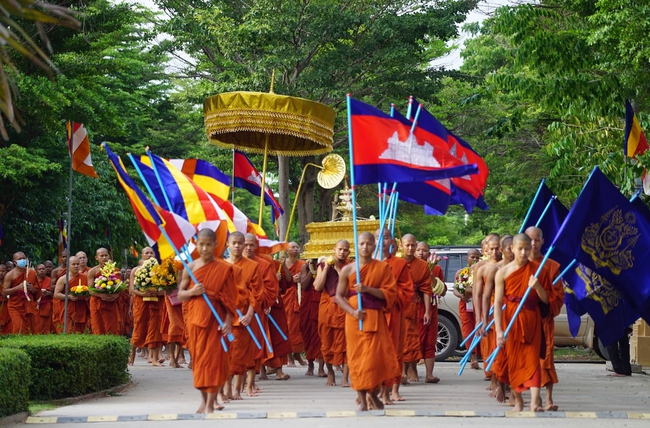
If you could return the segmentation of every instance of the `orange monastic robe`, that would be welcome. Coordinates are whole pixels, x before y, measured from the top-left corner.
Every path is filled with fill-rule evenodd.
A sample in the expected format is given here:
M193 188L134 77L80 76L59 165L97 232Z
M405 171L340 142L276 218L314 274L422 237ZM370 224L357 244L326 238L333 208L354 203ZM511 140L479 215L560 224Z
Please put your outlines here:
M254 291L261 287L261 280L258 273L258 263L252 260L243 257L233 265L238 293L237 309L245 316L251 305L257 314L262 313L261 306L254 300ZM247 329L239 321L239 313L233 320L233 334L235 339L231 344L231 354L230 375L244 375L248 368L254 367L255 363L255 357L258 350ZM257 322L254 316L250 325L252 329ZM262 347L265 341L258 338L258 341Z
M319 309L321 293L315 290L313 286L313 275L310 273L312 277L308 282L310 284L307 289L303 289L306 284L302 284L303 288L302 293L302 300L300 308L300 330L305 348L306 358L309 360L322 359L321 345L321 341L318 328L319 326Z
M325 362L334 365L341 365L347 363L345 325L346 313L335 303L335 297L339 279L338 271L333 266L329 268L325 281L325 285L321 295L319 306L318 320L319 324L318 329L321 341L321 351ZM322 270L325 265L323 261L319 266Z
M146 306L148 302L143 301L143 297L137 295L133 295L133 306L132 310L133 318L133 327L131 341L132 345L137 348L142 348L146 346L146 341L149 322L149 312L147 306Z
M262 350L256 350L255 355L255 364L246 368L248 369L255 368L257 372L260 368L262 360L274 357L274 353L269 351L265 341L264 336L271 342L271 336L268 318L264 311L271 308L278 296L279 290L279 286L271 265L268 261L259 257L255 257L250 259L258 264L258 273L259 281L254 284L253 297L261 311L257 314L262 325L262 330L256 318L252 323L252 328L262 346ZM273 344L272 345L273 351L275 351Z
M35 321L33 329L33 334L48 334L54 332L54 329L52 321L52 303L53 297L51 296L45 297L41 295L43 290L53 292L51 281L52 278L45 276L42 281L37 278L37 282L34 285L38 292L37 308L38 312L34 320Z
M182 310L182 304L173 305L168 295L163 297L165 303L168 322L168 327L166 333L168 343L175 342L184 345L183 334L185 328Z
M31 331L31 325L29 321L30 308L33 304L35 296L28 292L30 302L24 292L20 290L9 296L7 302L9 317L11 318L12 334L29 334ZM25 271L13 279L11 286L12 288L22 284L25 280L34 285L36 284L36 274L33 268Z
M11 334L12 330L11 323L11 319L9 315L8 304L8 299L0 294L0 334L2 335Z
M287 281L288 283L287 289L282 297L284 304L285 313L289 331L284 333L287 335L291 344L291 353L299 353L303 352L305 348L303 338L300 329L300 306L298 300L298 291L299 283L294 283L291 277L291 281ZM301 260L297 260L289 269L291 276L299 274L301 269L305 262Z
M272 260L269 256L262 255L261 257L267 257L267 261L270 260L271 266L269 279L275 282L278 287L278 295L271 308L270 316L274 319L280 329L288 337L285 340L278 329L269 317L269 328L271 340L273 348L273 358L268 358L263 362L267 367L276 368L280 367L288 362L287 354L291 353L291 344L288 334L289 329L285 312L284 303L281 296L285 293L288 287L287 280L284 274L284 270L280 270L280 262L276 260ZM283 272L281 280L277 280L276 272Z
M366 293L362 297L362 307L365 312L363 323L363 330L359 330L359 321L350 314L346 314L345 325L345 331L350 378L352 387L358 391L366 391L375 389L385 382L401 376L401 371L383 310L393 306L398 297L398 289L390 267L385 263L376 260L372 260L360 269L361 282L357 280L355 271L348 277L348 296L350 305L356 310L358 306L358 296L354 290L354 284L360 282L369 287L382 289L385 300L378 299Z
M425 299L431 299L432 293L431 271L429 270L428 263L416 257L408 262L412 279L417 297L417 321L420 352L421 358L435 358L437 331L437 318L435 328L433 328L433 318L428 325L424 325L425 304L424 306ZM432 319L434 314L431 313Z
M63 329L64 311L64 301L53 298L52 305L52 322L54 329L56 333L62 333ZM52 278L52 282L55 288L59 278L65 276L66 272L65 266L59 272L56 279Z
M119 328L119 305L117 299L113 301L103 301L99 296L91 295L89 303L90 311L91 328L92 334L98 335L107 334L116 335L120 333Z
M80 299L75 301L69 299L68 304L68 332L73 333L85 333L90 316L88 300L84 300ZM88 285L87 275L80 273L76 276L69 279L69 285ZM60 301L63 308L64 308L64 301Z
M228 354L224 350L220 340L222 336L219 330L219 325L206 302L203 296L194 296L188 302L187 320L188 346L192 359L193 369L194 387L204 392L216 393L229 377L230 359ZM225 320L228 314L234 319L236 315L237 292L232 266L222 260L216 259L194 271L195 278L205 286L205 293L222 319ZM195 285L191 280L190 289Z
M405 320L405 313L409 306L414 295L414 288L408 263L404 259L391 256L385 261L390 267L396 281L398 292L396 302L392 307L386 308L386 316L389 330L400 368L404 361L404 351L406 327ZM395 381L399 382L401 379L401 372L397 379L386 382L386 386L391 386Z
M557 284L552 286L554 291L554 298L549 300L549 310L547 315L542 319L543 337L545 344L545 353L541 355L541 386L546 386L550 383L553 384L558 383L558 379L554 363L554 341L555 327L554 318L559 314L564 303L564 293L563 282L560 280ZM549 272L549 278L551 282L557 278L561 272L561 268L559 263L549 258L545 265ZM537 263L541 262L542 257L534 261Z
M540 350L542 343L541 313L539 305L540 301L536 292L532 289L510 332L505 347L507 358L507 368L510 385L519 393L531 387L540 387L541 379ZM528 287L530 277L536 273L539 263L529 261L526 265L511 273L505 280L505 290L506 308L503 314L503 326L504 330L512 318L520 302ZM555 297L550 284L548 268L544 268L539 277L540 282L549 295L549 301Z

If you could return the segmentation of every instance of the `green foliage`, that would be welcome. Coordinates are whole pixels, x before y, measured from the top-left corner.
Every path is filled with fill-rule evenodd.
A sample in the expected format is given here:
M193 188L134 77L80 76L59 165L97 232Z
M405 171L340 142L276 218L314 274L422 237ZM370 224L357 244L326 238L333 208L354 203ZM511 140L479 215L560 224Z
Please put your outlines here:
M26 352L16 349L4 348L0 347L0 384L2 387L0 390L0 418L4 417L28 410L29 389L28 387L30 376L30 357Z
M130 346L128 340L122 337L106 335L35 335L33 336L14 336L0 341L0 351L8 348L19 349L28 354L31 360L28 368L30 375L22 380L29 378L29 400L50 400L78 396L107 389L126 383L130 379L126 370Z

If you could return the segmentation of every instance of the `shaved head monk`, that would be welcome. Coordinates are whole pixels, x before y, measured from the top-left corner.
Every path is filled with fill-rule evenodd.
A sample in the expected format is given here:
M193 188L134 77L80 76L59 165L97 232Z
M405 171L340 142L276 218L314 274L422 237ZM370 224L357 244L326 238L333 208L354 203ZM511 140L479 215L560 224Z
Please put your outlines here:
M340 272L349 262L350 246L347 240L338 240L333 251L333 256L319 264L314 282L314 287L321 295L318 319L319 325L318 329L321 340L321 350L327 369L327 386L336 386L334 366L343 366L342 387L349 387L349 375L346 352L345 321L345 313L336 303L336 291L338 286Z
M9 297L7 304L9 315L11 319L12 329L12 334L26 334L30 333L31 327L28 318L30 304L36 295L36 289L33 287L36 282L36 272L32 269L28 268L28 260L23 252L16 252L13 256L13 263L16 267L6 274L3 283L3 294Z
M402 384L408 384L408 380L415 382L419 381L417 370L417 363L423 356L420 344L419 324L428 325L431 321L431 301L430 297L432 292L431 283L431 278L429 274L427 263L415 257L417 242L415 236L411 234L405 234L401 240L401 245L403 252L403 258L408 263L410 275L412 279L414 288L414 293L408 308L405 312L405 321L406 327L404 351L404 362L402 378ZM427 299L423 298L426 294Z
M85 333L89 315L88 297L68 294L68 323L67 333ZM85 285L88 286L87 276L79 271L79 259L75 256L71 256L69 262L70 266L68 291L71 286ZM58 279L55 287L54 300L59 305L62 316L61 323L61 329L63 329L65 306L66 277L65 275Z
M94 335L111 334L115 335L119 334L119 321L120 315L117 300L121 294L115 293L110 294L97 292L90 286L90 310L91 330ZM88 270L87 274L89 284L93 284L97 276L99 276L101 270L110 259L109 251L105 248L100 248L96 250L95 259L98 263L98 265ZM77 256L80 261L80 270L83 274L81 259ZM85 253L79 252L78 254L85 256Z
M248 378L247 395L252 396L257 395L253 389L255 377L255 356L258 351L246 327L254 323L254 314L263 312L261 304L255 300L255 296L263 286L259 271L259 266L257 262L243 256L245 241L245 235L239 232L232 232L228 238L228 257L226 261L235 267L236 283L238 290L238 296L237 309L241 312L233 319L233 334L235 338L231 345L231 354L230 375L234 377L234 387L231 386L231 379L226 384L225 397L230 400L240 400L246 374ZM257 340L261 344L265 343L261 338Z
M130 365L134 365L135 353L137 348L145 349L147 344L147 336L149 329L150 317L148 308L143 298L149 296L150 292L141 292L134 286L135 280L135 276L143 262L151 258L155 257L155 253L151 247L142 248L140 265L131 270L129 285L129 291L133 298L132 306L133 322L133 328L131 340L132 346L131 352L128 363ZM149 360L155 365L160 365L157 361Z
M51 271L51 279L55 284L60 277L64 276L66 272L66 266L68 254L68 249L62 251L59 255L59 266L55 268Z
M553 289L550 282L548 269L544 268L538 278L533 277L539 267L538 263L529 261L531 250L531 240L526 234L514 235L512 246L515 260L497 271L495 282L495 302L506 301L506 309L502 312L500 304L495 304L494 310L497 345L504 347L507 355L507 370L512 393L515 397L514 411L522 411L524 403L521 393L527 389L531 389L531 399L530 410L535 412L544 410L539 404L541 376L540 353L542 342L542 334L540 302L548 304L550 294L553 298ZM528 287L532 288L508 337L504 338L504 330L512 319Z
M80 272L83 273L88 274L91 268L89 267L88 266L88 257L85 252L81 251L80 251L76 253L76 257L79 259L80 265ZM108 255L108 250L107 253Z
M40 264L36 266L36 274L37 274L35 286L37 292L36 313L34 319L34 324L32 330L34 334L48 334L54 332L52 321L52 305L53 289L51 285L51 279L47 274L45 264Z
M228 378L230 367L229 356L222 347L221 339L231 332L232 319L236 316L237 290L234 279L232 266L225 261L215 259L214 252L216 244L216 235L211 229L201 229L197 236L197 249L201 258L189 265L189 269L194 273L198 283L191 279L187 269L182 271L182 278L179 284L178 300L188 302L188 316L187 320L188 346L192 356L194 385L201 393L201 403L196 413L214 413L217 394ZM225 324L221 327L204 299L205 294ZM218 410L224 408L219 405Z
M564 290L562 281L558 281L558 283L553 285L554 293L553 299L549 298L549 307L542 311L542 325L544 333L545 346L541 347L545 350L541 363L541 386L546 388L546 403L545 410L554 411L558 410L558 406L554 404L552 396L553 388L553 384L558 383L558 379L554 363L554 339L555 329L554 318L559 315L564 303ZM525 234L531 239L531 252L529 259L538 263L542 261L543 257L541 250L544 243L543 231L537 227L531 226L525 230ZM549 258L544 266L549 270L551 281L554 281L559 275L561 270L558 262ZM539 407L542 404L540 400Z
M372 409L383 409L384 405L377 395L382 383L401 376L401 371L383 310L390 309L396 302L398 295L397 284L388 264L372 259L375 246L375 237L366 231L358 236L358 257L360 269L360 278L357 278L355 264L350 264L342 269L336 294L336 302L346 312L345 331L351 384L358 394L357 402L361 411ZM363 330L361 330L359 321L363 321ZM362 299L362 304L360 309L358 299Z
M454 288L453 293L459 300L459 313L461 321L461 330L464 339L474 330L476 323L474 315L474 309L472 297L473 295L473 288L471 285L466 287L464 295ZM466 259L467 267L470 268L480 260L481 255L478 249L472 249L467 252ZM470 357L470 367L475 370L479 369L477 354L478 350L475 347ZM458 281L458 278L462 269L460 269L455 273L454 281ZM469 343L467 343L465 348L469 348Z
M54 269L54 265L52 261L48 260L43 263L46 269L46 275L49 277L51 277L52 270Z
M7 303L8 299L5 295L3 287L0 294L0 335L11 334L11 319L9 315ZM4 280L8 270L5 264L0 264L0 284L4 284Z
M289 258L284 262L290 273L290 282L285 292L282 296L289 331L286 333L291 343L291 354L289 355L288 366L295 367L294 359L302 366L308 365L302 359L301 354L304 350L304 343L302 335L300 331L300 306L302 298L302 289L300 284L301 274L301 270L305 262L299 259L300 253L300 246L295 242L290 242L287 252Z
M383 404L388 405L393 404L391 398L397 401L404 401L404 399L399 393L399 387L401 383L401 373L404 362L404 346L406 329L405 320L405 313L414 295L414 288L409 269L408 262L401 258L393 257L390 250L397 247L395 240L391 236L389 230L382 230L380 229L375 232L375 240L379 240L380 236L383 241L381 248L382 252L378 258L389 265L396 282L398 292L396 302L386 314L388 328L393 344L400 369L400 376L386 382L382 388L382 393L381 397Z
M438 314L437 299L444 296L447 290L444 281L444 275L440 266L436 265L430 270L427 262L427 271L429 273L432 292L430 296L422 296L426 299L431 299L431 308L430 323L424 324L424 315L418 317L421 349L425 364L425 383L437 383L441 380L433 374L435 363L438 327ZM425 242L418 242L416 246L415 256L426 263L429 256L429 245ZM433 289L440 288L439 295L434 295ZM420 316L421 308L418 313Z

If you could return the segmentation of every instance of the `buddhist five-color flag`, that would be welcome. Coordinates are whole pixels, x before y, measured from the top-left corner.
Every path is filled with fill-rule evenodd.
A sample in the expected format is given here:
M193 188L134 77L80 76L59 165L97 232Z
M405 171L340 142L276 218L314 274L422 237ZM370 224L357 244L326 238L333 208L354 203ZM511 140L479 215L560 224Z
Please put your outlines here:
M105 150L113 167L116 172L118 180L125 191L134 211L136 217L150 246L152 246L161 259L174 256L175 252L173 247L180 250L196 233L198 229L178 215L165 210L149 201L128 174L120 158L110 150L107 144L103 142L102 146ZM161 225L171 240L171 245L160 229Z
M60 261L62 261L61 256L67 248L67 230L63 216L62 212L58 221L59 236L58 253L57 255Z
M90 146L88 135L83 125L78 123L68 121L66 125L68 147L71 158L73 170L91 177L98 178L98 176L91 161Z
M626 119L624 145L624 155L631 158L635 158L636 156L645 152L649 148L647 140L635 114L629 101L630 100L626 100ZM648 176L647 171L644 170L643 177L643 183L644 193L650 195L650 176Z
M230 191L230 186L231 182L230 177L217 168L217 167L206 161L201 159L170 159L169 162L184 174L192 180L201 188L210 194L215 196L223 200L228 200Z

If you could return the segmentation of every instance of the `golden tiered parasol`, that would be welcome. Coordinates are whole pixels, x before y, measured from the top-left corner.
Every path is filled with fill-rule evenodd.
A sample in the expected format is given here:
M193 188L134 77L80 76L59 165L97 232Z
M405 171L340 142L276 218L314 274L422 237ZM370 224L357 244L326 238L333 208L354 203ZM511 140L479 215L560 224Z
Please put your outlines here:
M331 151L333 141L335 114L333 109L323 104L305 99L274 94L272 86L270 93L252 92L233 92L218 94L204 100L204 119L208 138L214 144L226 148L264 154L261 189L265 189L265 177L268 154L287 156L302 156L322 154ZM264 194L262 190L260 197L259 224L262 224Z

